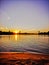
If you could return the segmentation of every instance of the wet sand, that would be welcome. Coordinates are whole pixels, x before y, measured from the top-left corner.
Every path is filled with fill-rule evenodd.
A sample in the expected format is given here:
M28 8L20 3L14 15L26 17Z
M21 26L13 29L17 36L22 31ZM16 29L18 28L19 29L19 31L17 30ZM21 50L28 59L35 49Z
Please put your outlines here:
M0 52L0 65L49 65L49 55L42 54L38 54L28 53L23 52L25 53L10 52Z

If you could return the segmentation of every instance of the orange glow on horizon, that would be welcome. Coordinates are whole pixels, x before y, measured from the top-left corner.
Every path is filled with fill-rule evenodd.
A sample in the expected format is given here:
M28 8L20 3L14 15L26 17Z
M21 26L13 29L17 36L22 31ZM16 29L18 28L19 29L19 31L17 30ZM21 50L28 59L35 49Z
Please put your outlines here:
M18 33L19 31L24 32L32 32L30 33L34 32L32 33L38 33L38 31L44 32L48 32L49 31L49 27L47 27L40 29L28 29L30 30L26 29L14 29L10 28L10 29L6 27L0 27L0 31L4 31L7 32L12 31L10 32Z
M17 33L19 32L16 30L12 32Z

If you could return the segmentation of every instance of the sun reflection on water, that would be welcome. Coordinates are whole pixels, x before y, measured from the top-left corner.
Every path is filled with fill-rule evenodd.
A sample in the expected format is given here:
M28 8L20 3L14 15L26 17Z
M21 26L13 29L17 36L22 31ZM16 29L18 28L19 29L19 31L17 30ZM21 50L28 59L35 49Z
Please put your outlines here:
M18 40L18 36L16 35L14 35L16 42Z

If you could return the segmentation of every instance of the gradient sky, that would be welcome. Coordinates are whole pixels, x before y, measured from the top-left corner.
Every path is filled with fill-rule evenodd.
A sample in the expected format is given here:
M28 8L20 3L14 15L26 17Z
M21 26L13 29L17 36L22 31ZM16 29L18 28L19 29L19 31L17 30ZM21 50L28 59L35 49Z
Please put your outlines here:
M0 0L0 27L6 27L12 29L10 28L21 29L41 29L44 28L42 29L47 28L49 27L49 0Z

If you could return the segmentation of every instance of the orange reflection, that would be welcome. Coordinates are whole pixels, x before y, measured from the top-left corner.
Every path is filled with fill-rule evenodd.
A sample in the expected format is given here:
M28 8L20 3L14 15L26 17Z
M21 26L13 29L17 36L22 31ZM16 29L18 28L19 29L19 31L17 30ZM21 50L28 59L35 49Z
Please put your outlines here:
M16 34L15 36L15 40L18 40L18 36Z

